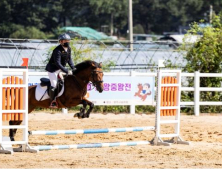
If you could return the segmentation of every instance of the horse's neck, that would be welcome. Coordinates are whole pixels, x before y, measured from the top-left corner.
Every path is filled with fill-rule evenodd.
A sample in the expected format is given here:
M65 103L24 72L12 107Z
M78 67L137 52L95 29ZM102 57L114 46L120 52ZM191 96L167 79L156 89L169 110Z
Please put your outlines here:
M65 84L64 82L65 88L79 88L81 90L86 88L88 83L88 81L83 79L75 75L76 76L70 76L65 79Z
M90 75L89 71L81 71L77 73L73 76L71 76L67 77L66 84L66 85L70 84L74 84L78 86L83 88L86 87L89 82L90 77L91 73Z
M83 83L87 83L88 84L90 76L90 73L83 72L79 72L74 76L79 80L77 81L81 81Z

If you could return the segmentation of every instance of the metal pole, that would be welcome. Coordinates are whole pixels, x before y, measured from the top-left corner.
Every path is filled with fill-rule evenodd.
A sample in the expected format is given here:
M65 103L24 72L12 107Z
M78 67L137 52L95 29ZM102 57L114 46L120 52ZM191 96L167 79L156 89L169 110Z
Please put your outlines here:
M133 23L132 8L132 0L129 0L129 35L130 47L130 51L133 51L133 43L132 45L133 41Z
M131 104L130 107L130 114L135 114L136 112L135 104ZM130 72L131 77L134 77L135 76L135 72L133 71Z
M212 21L213 10L213 6L211 5L210 4L210 8L209 19L211 21L209 21L211 25Z
M113 36L113 11L111 14L111 18L110 31L110 36Z

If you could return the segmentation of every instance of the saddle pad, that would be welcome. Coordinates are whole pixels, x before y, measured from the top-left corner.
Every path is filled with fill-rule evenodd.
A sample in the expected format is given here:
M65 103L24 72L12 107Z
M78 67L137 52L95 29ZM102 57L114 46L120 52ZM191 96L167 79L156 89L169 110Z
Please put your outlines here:
M48 99L49 99L49 96L47 92L46 93L47 87L48 86L44 86L42 87L39 82L36 87L35 93L35 97L37 101L40 101L41 98L41 101ZM58 95L55 97L58 97L62 95L64 91L64 86L62 86L62 88Z

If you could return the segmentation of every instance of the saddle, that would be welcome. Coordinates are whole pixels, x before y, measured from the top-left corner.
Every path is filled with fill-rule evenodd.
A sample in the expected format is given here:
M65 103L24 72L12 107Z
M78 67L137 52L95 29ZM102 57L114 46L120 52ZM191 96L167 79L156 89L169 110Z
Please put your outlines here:
M61 72L58 74L57 85L56 90L56 94L59 94L60 90L61 91L64 84L64 80L63 75L65 75L65 73ZM46 78L41 78L40 81L40 86L45 87L43 86L47 86L47 92L49 96L49 90L51 86L51 84L50 79Z

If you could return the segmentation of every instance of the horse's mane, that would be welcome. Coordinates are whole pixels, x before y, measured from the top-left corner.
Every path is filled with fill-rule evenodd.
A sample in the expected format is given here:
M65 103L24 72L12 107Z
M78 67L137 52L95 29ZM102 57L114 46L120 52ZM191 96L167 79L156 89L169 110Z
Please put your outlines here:
M91 64L93 64L97 67L99 67L99 64L97 62L90 60L86 60L74 66L77 68L76 73L85 69L93 65Z

